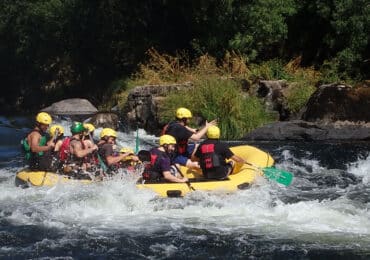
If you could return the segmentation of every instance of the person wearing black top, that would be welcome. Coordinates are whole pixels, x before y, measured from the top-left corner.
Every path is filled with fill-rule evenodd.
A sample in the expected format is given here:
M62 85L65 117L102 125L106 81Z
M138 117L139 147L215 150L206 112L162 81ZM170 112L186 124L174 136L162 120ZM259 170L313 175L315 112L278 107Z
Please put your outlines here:
M210 126L207 131L207 140L203 141L199 146L194 155L199 161L200 166L202 170L204 177L208 179L217 179L221 180L226 178L231 173L233 169L233 162L226 162L226 159L231 159L237 162L244 163L245 161L240 157L234 154L229 148L227 144L219 140L220 136L220 129L216 126Z

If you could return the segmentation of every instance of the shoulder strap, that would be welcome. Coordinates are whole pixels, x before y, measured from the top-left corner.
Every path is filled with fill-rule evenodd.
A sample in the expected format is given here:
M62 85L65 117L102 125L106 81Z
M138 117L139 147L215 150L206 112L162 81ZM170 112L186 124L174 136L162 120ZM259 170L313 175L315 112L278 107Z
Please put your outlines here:
M164 126L162 130L160 135L162 135L166 134L171 127L176 123L177 123L176 121L172 121L170 122Z

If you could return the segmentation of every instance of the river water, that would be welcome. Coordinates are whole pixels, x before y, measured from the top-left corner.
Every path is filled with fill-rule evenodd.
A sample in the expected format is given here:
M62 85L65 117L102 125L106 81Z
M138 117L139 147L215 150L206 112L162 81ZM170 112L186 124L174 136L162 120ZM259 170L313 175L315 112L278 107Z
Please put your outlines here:
M207 192L196 191L183 198L159 199L151 191L135 189L135 179L122 177L101 183L82 185L65 184L52 187L22 189L14 186L15 173L23 168L19 140L28 130L28 124L20 119L0 118L0 259L93 259L223 259L227 258L238 259L370 259L370 142L344 143L304 143L261 142L247 143L269 152L276 159L276 167L295 173L294 181L288 188L260 177L250 189L228 194L221 192ZM135 147L135 133L119 133L119 145ZM139 131L141 149L149 148L155 137L146 135L144 131ZM60 121L64 126L68 127L68 122Z

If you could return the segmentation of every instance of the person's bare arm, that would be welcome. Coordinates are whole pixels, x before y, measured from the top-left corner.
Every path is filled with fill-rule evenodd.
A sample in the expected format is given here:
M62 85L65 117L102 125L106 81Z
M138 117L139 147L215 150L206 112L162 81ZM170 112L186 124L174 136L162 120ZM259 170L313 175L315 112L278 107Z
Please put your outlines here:
M181 179L176 177L172 175L170 171L164 171L163 174L164 178L169 181L172 182L180 183L184 183L188 181L189 180L185 177L181 178Z
M82 158L96 150L97 150L97 146L95 145L91 148L89 148L83 149L81 144L80 142L76 142L73 144L72 145L74 153L77 157Z
M121 153L120 155L116 156L114 156L110 155L106 157L106 160L109 166L110 165L117 163L121 161L126 157L128 156L132 156L132 160L134 161L138 161L140 159L136 156L131 154L132 153L126 152L128 153Z
M236 155L234 155L230 158L233 160L240 163L245 163L245 160L242 158Z
M190 138L191 139L194 141L199 141L206 133L209 127L214 125L215 127L217 124L217 120L213 120L209 122L207 120L205 126L198 131L194 133L193 134Z
M48 142L47 145L43 146L40 146L39 144L41 137L40 133L34 132L30 134L29 138L29 142L31 151L35 153L48 151L54 147L54 143L52 143Z

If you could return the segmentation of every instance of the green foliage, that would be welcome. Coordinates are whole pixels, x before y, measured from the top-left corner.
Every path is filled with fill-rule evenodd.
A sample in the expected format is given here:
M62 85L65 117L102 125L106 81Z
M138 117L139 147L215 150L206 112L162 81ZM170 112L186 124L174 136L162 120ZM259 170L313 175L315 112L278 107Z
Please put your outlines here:
M369 62L362 59L362 58L365 53L369 54L370 39L369 35L370 29L370 5L368 0L335 0L334 5L333 17L331 24L334 30L335 34L327 38L331 47L337 49L336 59L338 63L338 72L346 72L350 77L355 77L361 74L361 69L363 66L364 62Z
M196 81L194 88L178 93L174 93L168 96L162 107L160 117L167 121L173 119L176 108L183 106L188 108L193 112L194 116L199 116L209 121L214 119L218 119L220 129L221 127L222 138L227 139L237 139L243 137L241 136L255 128L273 120L272 116L267 113L258 99L253 97L248 97L240 95L240 89L234 81L230 80L221 80L217 78L205 78Z
M193 81L195 74L186 71L195 64L199 66L198 74L218 76L250 78L253 73L258 78L291 80L291 75L282 69L286 61L296 56L301 56L303 66L319 68L323 65L323 82L331 80L368 79L370 75L369 65L370 47L369 41L370 21L370 7L367 0L261 0L243 1L235 0L213 1L208 0L170 1L123 1L119 0L99 1L75 0L1 0L0 5L0 73L2 84L10 89L0 101L0 106L12 107L14 103L22 109L38 109L60 99L78 96L89 98L97 104L104 102L111 89L109 84L118 78L129 76L145 58L145 52L153 47L169 55L187 53L187 59L164 59L161 67L144 68L148 79L155 83ZM231 55L231 60L236 57L239 61L222 67L227 50ZM253 68L252 62L260 65ZM208 57L215 57L213 61Z
M274 60L269 60L260 64L251 64L251 69L252 75L256 78L267 80L285 79L288 80L292 78L287 72L285 69L283 61L279 59L272 59Z
M310 97L316 89L315 87L311 85L307 85L307 82L301 82L297 83L293 83L290 90L289 91L287 97L287 105L290 111L294 112L295 113L299 112L304 106L307 102Z

